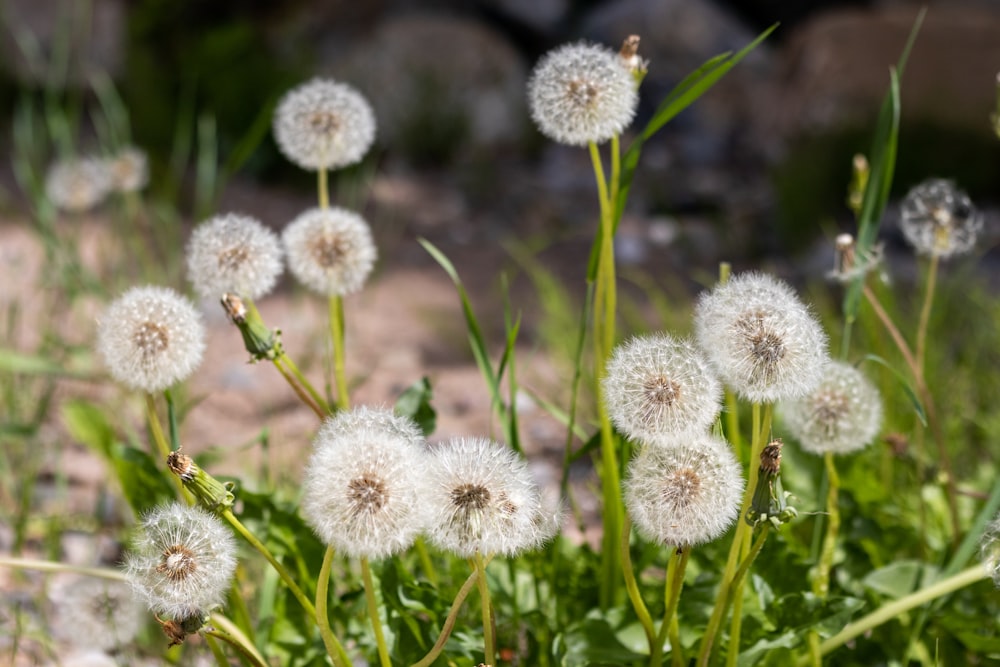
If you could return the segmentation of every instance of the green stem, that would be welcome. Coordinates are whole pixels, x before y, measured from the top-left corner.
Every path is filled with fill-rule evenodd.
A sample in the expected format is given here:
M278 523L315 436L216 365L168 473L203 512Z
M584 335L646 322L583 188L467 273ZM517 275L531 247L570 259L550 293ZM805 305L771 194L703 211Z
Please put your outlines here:
M630 519L626 513L623 522L621 541L621 553L622 569L625 580L627 593L646 636L651 655L658 653L655 643L656 634L651 616L641 596L631 560L629 541L631 525ZM660 649L662 652L662 641Z
M204 631L203 634L212 654L216 662L219 667L229 667L229 662L221 648L215 640L216 633L212 631Z
M813 582L813 591L819 598L825 598L829 591L829 580L840 523L840 519L838 502L840 482L832 452L827 452L824 457L828 483L827 504L827 528L820 557Z
M326 549L317 583L315 612L314 616L317 622L322 639L329 655L337 667L351 667L352 663L341 644L330 627L328 611L328 593L334 550L332 546Z
M936 254L931 257L925 288L925 293L920 315L916 343L916 361L922 377L923 376L926 350L926 342L933 299L936 288L937 276L940 259Z
M349 400L345 369L345 328L342 297L336 295L329 298L329 319L331 339L333 347L335 385L337 389L337 407L346 410L349 406Z
M247 635L243 633L237 625L227 617L219 613L211 614L211 622L216 627L214 631L215 636L229 643L244 656L256 667L268 667L267 662Z
M320 208L325 209L329 208L328 172L326 168L322 167L318 169L317 176L318 199Z
M837 634L822 642L820 649L821 655L827 655L837 648L887 621L926 603L987 578L988 574L982 564L978 563L962 572L882 606L865 616L849 624ZM799 661L799 665L810 664L807 657Z
M297 381L308 393L312 400L324 411L324 416L330 414L331 411L326 401L313 386L304 375L290 357L283 351L278 356L278 358Z
M126 577L122 572L110 569L82 567L59 562L21 558L0 556L0 566L18 569L23 569L46 572L64 572L117 581L125 581Z
M379 608L376 597L374 583L368 559L363 556L360 561L368 611L375 636L381 667L391 667L391 663L380 617Z
M477 552L474 559L474 564L477 575L479 592L480 592L484 640L484 665L495 665L495 646L490 594L486 574L486 566L481 553Z
M411 667L429 667L441 653L456 623L458 614L466 598L479 580L478 571L473 571L469 576L456 596L449 611L437 640L431 650L419 661Z
M168 443L157 414L154 395L146 392L145 397L146 415L152 437L156 447L155 455L161 463L165 463L172 450ZM180 495L188 505L194 505L194 498L184 487L183 481L177 475L169 475L178 489Z
M666 607L653 655L656 659L650 662L657 667L663 663L660 657L664 643L669 632L671 645L672 665L684 664L683 652L677 631L676 614L683 585L685 572L691 551L690 547L686 548L680 547L672 555L666 576L667 588L665 600Z
M313 399L293 376L285 367L282 362L282 357L278 356L272 360L275 367L304 404L308 406L321 420L325 418L326 413Z
M423 537L418 537L415 542L414 545L425 574L428 580L432 585L437 586L440 581Z

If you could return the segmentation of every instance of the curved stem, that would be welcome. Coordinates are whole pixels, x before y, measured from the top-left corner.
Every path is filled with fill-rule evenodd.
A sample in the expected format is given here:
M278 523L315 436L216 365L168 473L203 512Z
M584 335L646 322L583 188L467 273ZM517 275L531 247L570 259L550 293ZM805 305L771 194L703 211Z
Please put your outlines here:
M275 367L298 396L302 402L306 405L321 419L325 418L326 414L320 407L307 393L304 389L292 376L289 372L282 364L282 358L279 356L272 360Z
M330 296L329 303L330 331L333 348L333 356L335 385L337 389L337 406L341 409L347 409L349 405L348 389L346 380L345 365L345 329L342 296Z
M458 614L465 600L479 579L477 570L470 574L455 598L443 625L438 638L431 650L419 661L411 667L429 667L441 653L456 623Z
M937 276L940 259L936 254L931 257L925 288L925 293L917 332L916 353L916 361L922 377L923 375L926 346L926 341L933 300L936 288Z
M365 589L366 601L369 615L375 636L380 663L382 667L391 667L391 663L380 617L378 604L375 593L374 584L368 559L363 556L360 561Z
M684 575L691 551L691 547L677 549L671 560L667 575L667 592L665 613L656 642L656 647L661 651L668 634L671 634L671 649L672 661L673 665L684 664L683 650L679 642L679 636L677 632L676 615L684 579ZM651 661L651 665L660 665L659 661L655 662Z
M655 643L656 633L654 629L653 621L647 607L642 599L638 586L631 559L629 541L631 522L626 513L623 523L621 539L621 553L622 569L625 580L627 593L646 636L651 655L655 655L658 651ZM659 649L662 651L662 641Z
M477 552L474 559L474 563L477 576L481 602L484 639L484 664L489 665L495 665L495 644L490 594L486 577L486 565L481 553Z
M297 381L308 393L313 400L324 412L324 416L330 414L331 410L326 401L313 386L300 370L290 357L286 353L282 351L278 357L284 365Z
M324 555L317 583L315 612L314 616L317 622L322 639L329 655L337 667L351 667L352 663L341 644L330 627L328 611L328 594L330 575L334 553L334 547L328 547Z

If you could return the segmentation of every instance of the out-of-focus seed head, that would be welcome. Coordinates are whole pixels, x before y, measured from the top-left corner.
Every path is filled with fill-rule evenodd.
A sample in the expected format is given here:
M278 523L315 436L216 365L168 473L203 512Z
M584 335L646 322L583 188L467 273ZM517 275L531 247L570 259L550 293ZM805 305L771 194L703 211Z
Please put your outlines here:
M722 387L704 356L690 343L661 334L635 338L615 348L603 382L604 398L609 416L619 430L635 440L644 441L661 436L688 431L706 431L717 418L721 405Z
M500 554L511 556L537 547L553 535L558 525L554 518L558 513L542 505L540 492L523 460L507 446L484 438L459 438L433 448L427 474L428 489L426 495L429 540L440 548L463 557L473 557L477 552L485 556Z
M98 322L97 337L97 348L113 378L128 387L149 392L159 391L187 378L200 364L205 345L205 331L199 314L189 300L169 288L150 286L132 287L110 305Z
M55 162L50 168L46 176L45 187L46 196L55 206L61 210L73 213L82 213L99 205L111 191L112 181L111 175L104 161L96 158L74 158Z
M407 549L423 529L425 515L421 510L426 461L422 433L413 421L389 410L358 407L326 419L313 441L314 451L306 468L302 504L303 516L324 543L349 556L375 559L387 557Z
M86 577L78 579L61 587L53 587L49 594L54 605L55 619L54 629L57 636L71 645L106 650L121 648L127 645L136 637L143 624L143 608L125 582Z
M544 135L560 143L582 146L591 142L602 143L623 132L632 122L638 102L638 93L629 64L618 53L599 45L577 43L560 47L544 55L535 68L528 82L529 105L533 120Z
M817 454L831 453L842 454L859 450L874 440L881 427L883 414L881 397L876 387L857 369L851 365L840 361L832 361L825 370L823 379L815 389L804 397L782 401L779 405L779 416L791 435L800 443L805 450Z
M130 146L119 151L117 155L108 160L106 166L111 179L111 189L116 192L124 193L140 191L147 186L149 178L149 168L147 154L137 147Z
M245 298L258 299L272 290L283 269L282 246L276 234L252 217L228 212L205 221L194 230L187 246L187 261L188 277L199 296L205 299L218 299L227 293L235 293Z
M359 291L373 268L377 253L368 224L358 215L345 209L337 208L322 209L314 208L299 215L284 231L282 237L286 252L289 269L298 281L310 289L326 296L346 295Z
M987 573L992 579L996 587L1000 588L1000 515L998 515L987 527L981 540L980 545L980 555L981 561Z
M333 169L360 162L374 141L376 125L374 114L367 100L352 87L342 83L317 78L295 88L285 94L277 105L273 120L273 130L279 149L292 162L306 170Z
M231 532L215 515L197 507L189 507L176 503L155 508L144 517L125 562L126 576L134 592L144 600L154 613L165 615L174 621L202 617L213 609L222 605L237 563L235 541Z
M941 179L930 179L911 189L905 197L901 206L901 226L904 236L919 254L944 258L966 253L972 249L983 226L983 218L964 191L959 190L952 181Z
M685 547L709 542L721 536L735 521L738 515L744 484L740 465L729 446L724 440L708 434L684 434L658 440L643 448L629 465L627 476L623 484L625 507L640 533L649 540L674 547Z
M765 274L745 273L733 277L726 283L701 296L695 309L695 328L697 342L722 380L746 400L763 403L804 396L816 387L822 378L828 359L826 337L817 319L785 283Z

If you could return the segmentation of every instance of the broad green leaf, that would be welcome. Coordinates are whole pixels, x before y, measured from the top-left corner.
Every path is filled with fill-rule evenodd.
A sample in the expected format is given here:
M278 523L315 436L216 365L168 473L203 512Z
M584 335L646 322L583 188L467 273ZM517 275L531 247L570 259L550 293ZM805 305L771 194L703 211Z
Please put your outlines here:
M557 637L557 649L563 654L559 664L565 667L618 667L644 659L643 654L633 652L623 645L617 636L617 632L599 612L595 611L582 621L568 628L565 633Z
M903 597L913 592L919 587L929 571L929 565L911 560L905 560L895 562L874 571L865 576L862 582L865 587L881 595L896 599Z
M73 400L65 403L62 408L63 421L70 435L76 440L86 445L92 450L106 460L110 460L112 456L112 449L116 440L115 433L102 408L91 403L81 400Z
M415 382L400 395L395 404L395 413L409 417L420 427L425 437L431 435L436 427L436 412L431 404L433 394L430 382L427 376Z

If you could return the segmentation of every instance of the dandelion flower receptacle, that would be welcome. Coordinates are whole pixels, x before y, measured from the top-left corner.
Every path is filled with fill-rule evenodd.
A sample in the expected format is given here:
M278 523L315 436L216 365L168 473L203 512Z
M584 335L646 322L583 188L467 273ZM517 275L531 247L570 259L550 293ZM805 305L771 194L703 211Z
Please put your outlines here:
M881 397L876 387L857 368L844 362L832 361L825 370L823 379L817 388L804 397L781 402L778 407L778 414L790 433L805 450L817 454L831 453L842 454L859 450L874 440L881 427L883 411Z
M205 510L176 503L157 507L142 518L140 529L126 558L125 569L128 580L136 594L144 600L152 611L176 621L203 617L213 609L222 605L237 564L235 540L229 528L213 514Z
M188 277L200 298L216 300L226 293L235 293L245 298L258 299L272 290L283 269L282 246L276 234L250 216L229 213L214 217L198 226L193 232L187 247L187 265Z
M310 289L325 296L343 296L359 291L373 268L377 253L369 225L362 217L348 210L336 207L332 208L315 208L305 211L289 224L282 234L289 269L298 281Z
M113 378L124 385L151 393L165 389L189 376L200 364L205 345L205 330L198 312L190 301L170 288L152 286L132 287L110 305L99 320L97 334L97 348Z
M595 44L577 43L560 47L544 55L535 67L528 84L528 97L531 116L541 132L552 140L569 145L584 146L590 143L602 143L623 132L632 122L638 102L638 94L634 78L627 62L613 50Z
M641 441L681 432L707 430L717 418L721 407L722 387L707 361L693 345L664 334L635 337L615 349L603 380L604 398L609 416L616 427L631 438Z
M787 284L768 275L752 272L737 275L699 298L695 311L695 330L697 342L724 383L745 399L756 403L770 403L780 400L804 396L820 383L828 360L827 339L818 321Z
M900 223L904 236L919 254L943 259L968 252L972 249L983 226L983 216L973 205L966 193L958 189L952 181L941 179L930 179L911 189L902 201Z
M424 527L424 516L421 512L421 490L426 467L422 433L409 418L395 415L389 410L358 407L326 419L314 439L314 450L305 471L302 511L307 522L325 544L350 557L380 559L403 551L411 545Z
M342 83L317 78L291 90L278 102L273 119L273 131L279 149L290 161L306 170L334 169L359 162L367 152L375 139L376 124L374 114L367 100L352 87Z
M629 465L627 476L623 483L625 506L638 531L646 538L664 545L684 547L706 543L720 537L737 520L744 487L741 467L730 447L724 440L708 434L674 436L670 441L655 442L643 448Z

